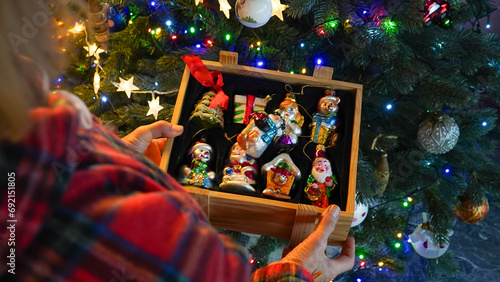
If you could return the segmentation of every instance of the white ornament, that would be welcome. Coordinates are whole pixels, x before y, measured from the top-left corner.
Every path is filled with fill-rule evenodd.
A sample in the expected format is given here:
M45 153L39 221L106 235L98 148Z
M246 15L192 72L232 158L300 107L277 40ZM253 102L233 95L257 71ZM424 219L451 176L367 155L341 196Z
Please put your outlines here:
M84 46L83 48L88 52L87 57L91 57L94 56L98 61L100 58L99 54L105 52L105 51L97 46L96 43L94 43L88 46Z
M139 90L139 88L133 84L134 77L132 76L130 79L126 80L119 78L120 79L120 83L113 82L114 85L118 88L117 91L124 91L127 95L128 98L130 98L131 94L131 92L135 90Z
M219 0L220 10L221 12L222 10L228 20L230 18L230 14L229 11L231 8L231 7L227 0Z
M282 22L283 20L283 16L282 12L290 6L281 4L280 0L272 0L272 16L277 16Z
M368 213L368 209L369 209L367 205L361 204L356 203L355 205L354 216L351 225L351 227L354 227L362 223L366 217Z
M264 25L268 22L271 17L273 10L272 4L271 0L237 0L235 6L236 16L241 23L246 26L252 28L256 28L260 27Z
M155 99L154 97L152 101L148 101L149 107L150 107L148 112L147 115L147 116L152 115L154 115L156 121L157 120L158 114L158 112L163 108L160 104L159 97L158 95Z
M427 221L427 215L423 214L424 219L424 223L420 224L409 237L411 241L413 247L417 253L421 256L425 258L432 259L437 258L443 255L447 251L449 247L449 243L441 245L436 245L433 239L433 234L430 230L424 229ZM447 236L449 237L453 235L453 231L451 229Z

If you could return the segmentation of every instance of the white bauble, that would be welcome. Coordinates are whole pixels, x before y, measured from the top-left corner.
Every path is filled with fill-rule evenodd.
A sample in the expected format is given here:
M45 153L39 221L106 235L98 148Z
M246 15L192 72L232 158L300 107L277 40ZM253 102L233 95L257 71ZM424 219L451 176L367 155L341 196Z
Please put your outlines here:
M363 204L357 204L356 202L355 206L354 215L351 225L351 227L354 227L362 223L366 217L368 212L368 206Z
M271 0L237 0L235 6L235 10L236 16L241 23L246 26L252 28L256 28L260 27L264 25L268 22L272 15L272 4Z
M436 245L432 239L433 235L432 232L424 228L422 228L423 224L420 224L409 237L410 237L412 245L416 252L421 256L425 258L432 259L437 258L443 255L447 251L449 247L449 243L441 245ZM448 235L449 237L453 234L452 230Z

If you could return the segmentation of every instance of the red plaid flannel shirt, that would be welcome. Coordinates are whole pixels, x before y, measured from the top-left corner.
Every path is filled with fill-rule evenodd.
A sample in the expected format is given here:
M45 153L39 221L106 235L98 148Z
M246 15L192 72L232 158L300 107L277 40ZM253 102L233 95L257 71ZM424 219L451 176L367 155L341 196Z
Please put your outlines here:
M1 257L0 274L5 281L14 278L24 281L61 280L69 281L250 281L250 268L244 251L210 226L205 216L197 204L174 179L123 143L120 139L106 131L96 118L92 117L92 127L87 129L82 126L82 110L57 93L50 95L50 107L38 108L30 112L34 124L30 133L23 142L15 144L0 143L0 170L1 196L0 215ZM279 264L258 270L254 275L254 279L260 281L290 277L311 280L310 275L305 269L293 265ZM9 200L15 207L9 211ZM7 178L14 173L15 180Z

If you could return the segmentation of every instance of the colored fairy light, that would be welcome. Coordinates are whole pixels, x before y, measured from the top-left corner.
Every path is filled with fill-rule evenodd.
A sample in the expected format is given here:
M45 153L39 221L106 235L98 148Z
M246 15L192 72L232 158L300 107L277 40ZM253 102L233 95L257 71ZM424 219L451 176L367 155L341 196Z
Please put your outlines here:
M155 6L156 3L153 1L149 4L151 4L151 6Z
M334 20L335 21L331 21L330 25L332 29L333 28L336 29L339 25L340 22L338 20Z
M165 23L166 25L170 27L172 25L172 21L171 20L167 20Z
M411 243L411 239L410 238L406 241L409 243Z
M156 33L155 30L151 30L151 34L154 35Z
M379 262L378 265L379 266L383 266L385 264L383 262Z
M407 201L410 202L414 201L413 200L411 197L407 197Z
M201 44L196 44L196 48L201 48Z
M485 122L482 123L482 126L485 127L489 124L485 121Z
M294 74L294 73L293 69L291 72L290 70L290 74Z
M213 45L213 41L209 39L205 42L209 45L212 46Z
M226 41L229 41L231 39L231 35L230 34L226 34L225 39L226 37Z
M150 28L148 28L148 33L151 33L152 31L152 29Z
M447 168L443 171L448 174L449 172L450 174L450 169L448 168Z
M357 282L362 282L362 279L361 278L357 278L356 281Z
M408 207L409 204L406 200L404 203L403 201L403 206L406 207Z
M395 243L395 246L394 244L395 248L400 248L401 244L398 242L399 243Z
M380 271L384 270L382 268L378 268L379 272Z
M402 233L398 233L397 236L399 238L403 237L402 236Z
M364 257L363 253L362 255L361 253L358 257L360 258L358 259L363 259Z
M360 264L361 267L363 267L367 264L366 263L365 261L361 261Z
M491 24L489 23L487 23L486 26L487 29L491 28Z
M387 20L386 20L382 23L382 27L385 31L388 34L392 34L396 32L397 30L397 26L395 22L389 19Z
M101 100L103 101L101 102L107 102L108 100L109 99L105 96L102 96Z
M257 63L257 67L258 66L260 67L264 65L264 62L262 61L258 61Z
M257 46L261 46L261 42L259 41L255 44L257 44Z
M191 32L189 33L195 33L195 28L194 27L190 27L189 31Z
M129 24L132 24L134 22L131 20L129 20Z
M445 19L443 23L443 25L447 27L450 26L451 22L450 19Z
M301 74L305 74L306 73L306 69L304 67L301 72L303 73Z
M368 13L367 9L366 11L365 9L363 12L364 15Z
M305 44L304 43L300 43L300 47L303 48L305 47Z
M320 58L316 60L316 64L319 65L323 64L322 63L322 58L321 60Z
M255 46L252 44L250 44L250 48L253 48Z
M387 104L386 107L387 110L391 110L393 106L392 104Z
M62 81L62 77L60 77L55 81L58 83Z
M251 260L250 260L251 265L252 264L256 261L252 258Z
M177 39L177 35L172 35L171 38L172 40L176 40Z
M258 46L256 50L259 51L262 49L259 47Z
M425 163L429 166L431 165L431 162L429 162Z

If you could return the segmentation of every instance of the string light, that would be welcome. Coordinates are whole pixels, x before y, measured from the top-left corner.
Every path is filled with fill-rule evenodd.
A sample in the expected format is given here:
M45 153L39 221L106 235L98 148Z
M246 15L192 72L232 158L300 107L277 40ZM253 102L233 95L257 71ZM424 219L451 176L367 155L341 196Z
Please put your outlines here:
M362 254L361 253L358 257L360 258L358 259L362 259L360 260L364 259L364 255Z
M402 233L398 233L397 236L398 238L402 238Z
M448 172L449 174L451 170L448 168L447 168L443 171L448 174Z
M431 165L431 162L428 162L426 163L428 167L429 166Z
M170 20L168 20L164 23L169 27L172 25L172 21Z
M319 58L316 60L316 64L319 65L323 64L322 63L322 59L320 58Z
M191 32L189 33L195 33L195 28L194 27L190 27L189 31Z
M213 41L209 39L206 41L208 45L212 46L213 45Z
M201 44L196 44L196 48L201 48Z
M362 279L361 278L357 278L356 281L357 282L362 282Z
M404 203L403 201L403 206L406 207L408 207L409 204L406 200Z
M252 264L256 261L252 258L251 260L250 260L251 265Z
M257 44L257 46L261 46L261 42L259 41L255 44Z
M156 3L153 1L150 3L151 6L155 6Z
M134 22L131 20L129 20L129 24L132 24Z
M408 202L412 202L414 200L410 197L407 197Z
M306 69L304 67L301 72L303 73L301 74L306 74Z
M109 99L105 96L102 96L101 98L102 102L107 102L108 100Z
M378 268L379 272L380 271L384 270L382 268Z
M256 50L259 51L262 49L259 47L258 46Z
M173 40L176 40L177 38L177 34L176 36L175 34L171 36L172 41Z
M262 61L258 61L257 64L257 66L262 67L264 64L264 62Z
M366 264L366 262L365 261L361 261L360 263L360 267L364 267Z
M161 28L157 28L156 31L157 34L161 33Z
M304 43L300 43L300 47L303 48L305 47L305 44Z
M229 41L231 39L231 35L230 34L226 34L225 39L226 37L226 41Z
M391 110L393 107L393 105L391 104L387 104L386 107L387 110Z
M379 267L380 265L380 267L384 265L384 263L383 262L379 262L378 265Z
M150 28L148 28L148 33L151 33L152 31L152 29Z
M294 74L294 71L292 70L291 69L290 74Z
M489 124L485 121L485 122L482 123L482 126L485 127Z
M398 242L399 243L395 243L395 246L394 244L395 248L400 248L401 244Z

